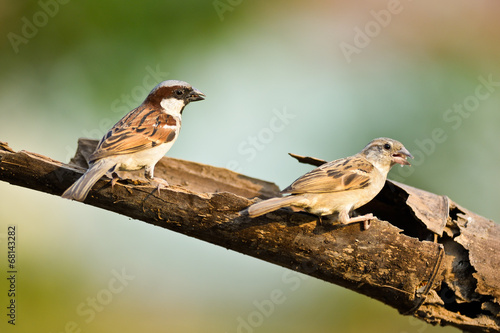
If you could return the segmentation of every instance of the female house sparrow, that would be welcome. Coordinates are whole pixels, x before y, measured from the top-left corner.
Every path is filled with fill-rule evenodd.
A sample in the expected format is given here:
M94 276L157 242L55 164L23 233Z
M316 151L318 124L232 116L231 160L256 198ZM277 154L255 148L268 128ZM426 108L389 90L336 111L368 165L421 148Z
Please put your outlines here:
M391 168L394 164L410 165L406 158L413 157L405 147L398 141L387 138L377 138L372 141L359 153L353 156L333 161L322 165L299 178L282 192L292 195L280 198L274 198L256 203L249 207L248 212L250 217L257 217L283 207L292 207L302 209L319 217L321 222L321 216L337 213L339 221L344 224L363 222L365 229L369 227L368 221L374 217L372 213L352 218L348 215L351 211L371 201L382 189Z
M108 131L100 141L95 151L90 157L88 171L63 193L61 197L80 201L84 201L92 186L105 174L109 171L120 170L132 171L144 168L146 178L152 179L155 165L166 153L170 149L177 138L181 127L181 115L184 108L189 102L203 100L205 95L186 82L173 80L168 80L160 83L152 90L142 104L128 113Z

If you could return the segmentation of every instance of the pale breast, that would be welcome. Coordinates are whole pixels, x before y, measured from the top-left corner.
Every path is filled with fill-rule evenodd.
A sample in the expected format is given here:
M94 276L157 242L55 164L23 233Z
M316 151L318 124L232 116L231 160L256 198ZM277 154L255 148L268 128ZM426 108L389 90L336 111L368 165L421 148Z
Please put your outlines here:
M156 164L169 150L172 146L176 139L175 137L173 140L167 143L159 145L155 147L137 152L130 154L120 155L116 155L115 157L117 161L117 169L122 171L129 170L127 171L137 170L141 169L147 166L151 166Z

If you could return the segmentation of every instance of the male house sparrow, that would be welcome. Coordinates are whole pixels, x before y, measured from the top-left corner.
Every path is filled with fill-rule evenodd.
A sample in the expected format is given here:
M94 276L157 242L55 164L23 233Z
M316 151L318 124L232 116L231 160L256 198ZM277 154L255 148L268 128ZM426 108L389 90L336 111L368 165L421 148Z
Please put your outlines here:
M128 113L106 133L89 159L89 169L70 187L63 193L61 197L80 201L84 201L92 186L107 172L118 171L128 171L144 169L146 178L153 180L154 166L166 153L172 146L177 138L181 127L181 115L184 108L189 102L203 100L205 95L186 82L173 80L168 80L160 83L151 91L142 104Z
M248 212L250 217L257 217L283 207L292 207L302 209L319 217L321 222L321 216L334 214L338 214L338 219L341 223L346 224L357 222L363 222L365 230L369 227L368 221L374 217L372 213L352 218L349 216L350 212L372 200L382 189L391 168L394 164L411 165L405 158L414 156L398 141L387 138L377 138L372 141L359 153L353 156L326 163L299 178L281 192L290 195L282 198L274 198L256 203L249 207Z

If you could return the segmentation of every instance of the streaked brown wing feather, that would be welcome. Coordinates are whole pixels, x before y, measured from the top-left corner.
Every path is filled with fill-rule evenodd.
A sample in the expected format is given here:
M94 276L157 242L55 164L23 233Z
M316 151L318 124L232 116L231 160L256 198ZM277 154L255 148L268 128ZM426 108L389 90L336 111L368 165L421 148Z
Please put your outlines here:
M313 170L299 178L281 193L291 193L295 194L306 193L314 193L331 192L346 191L365 188L370 185L370 179L369 175L375 167L363 157L356 155L348 158L336 160L325 164Z
M94 161L112 155L132 153L156 146L174 139L176 135L176 130L177 120L172 116L164 113L158 110L140 106L125 116L116 124L108 132L100 141L95 151L90 157L90 161Z

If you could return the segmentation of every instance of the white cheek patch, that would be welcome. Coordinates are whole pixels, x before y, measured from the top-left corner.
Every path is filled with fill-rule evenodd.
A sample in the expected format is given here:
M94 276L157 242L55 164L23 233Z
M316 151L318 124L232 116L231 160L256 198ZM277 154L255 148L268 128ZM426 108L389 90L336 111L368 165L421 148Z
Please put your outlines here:
M165 109L167 113L174 115L180 116L181 111L185 105L184 101L174 98L166 98L161 101L160 105Z

